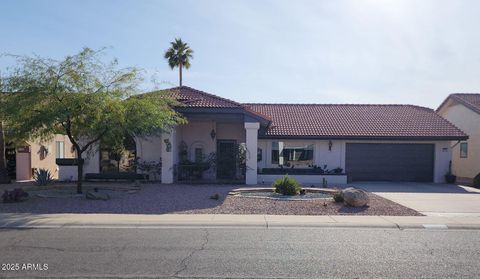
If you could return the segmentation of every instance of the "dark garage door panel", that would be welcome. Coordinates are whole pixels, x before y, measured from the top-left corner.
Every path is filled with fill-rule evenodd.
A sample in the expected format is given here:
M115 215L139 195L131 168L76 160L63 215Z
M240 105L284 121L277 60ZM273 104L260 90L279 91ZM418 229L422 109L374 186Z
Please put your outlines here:
M380 144L358 143L346 143L346 171L352 181L408 181L429 182L433 182L434 156L434 144Z

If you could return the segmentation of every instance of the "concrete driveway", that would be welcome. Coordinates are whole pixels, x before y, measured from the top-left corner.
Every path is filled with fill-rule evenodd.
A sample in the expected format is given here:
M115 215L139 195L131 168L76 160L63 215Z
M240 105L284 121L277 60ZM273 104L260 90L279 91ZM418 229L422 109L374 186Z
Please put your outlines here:
M353 183L354 187L361 188L405 206L413 209L427 216L475 216L480 217L480 190L475 188L463 186L447 184L443 184L403 182L360 182Z

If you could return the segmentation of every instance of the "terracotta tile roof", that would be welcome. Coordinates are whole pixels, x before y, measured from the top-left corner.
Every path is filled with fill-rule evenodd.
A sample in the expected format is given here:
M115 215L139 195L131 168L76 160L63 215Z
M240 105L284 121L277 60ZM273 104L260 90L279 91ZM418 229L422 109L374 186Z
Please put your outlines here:
M272 123L262 136L267 137L292 137L347 138L422 139L463 139L468 137L464 133L431 109L410 105L332 105L310 104L244 104L249 108L271 118Z
M243 105L234 101L227 99L202 91L186 86L183 86L159 91L156 92L162 92L167 95L181 103L187 107L208 108L243 108Z
M466 139L467 135L432 110L427 108L410 105L333 105L311 104L243 104L186 86L152 92L147 94L164 94L171 97L179 102L184 106L190 108L232 108L241 109L248 113L253 114L270 124L262 136L267 137L281 137L370 138L383 138L387 139L407 138L430 139Z
M480 94L478 93L453 93L455 94L450 94L446 99L439 107L437 110L438 112L442 106L446 104L447 100L452 99L462 104L476 112L480 114Z

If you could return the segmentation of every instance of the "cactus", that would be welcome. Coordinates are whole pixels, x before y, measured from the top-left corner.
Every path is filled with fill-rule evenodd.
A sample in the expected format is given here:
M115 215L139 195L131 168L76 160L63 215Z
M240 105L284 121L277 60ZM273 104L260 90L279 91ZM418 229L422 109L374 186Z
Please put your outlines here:
M35 183L39 186L45 186L53 182L53 179L49 170L43 169L36 169L34 173L34 177Z

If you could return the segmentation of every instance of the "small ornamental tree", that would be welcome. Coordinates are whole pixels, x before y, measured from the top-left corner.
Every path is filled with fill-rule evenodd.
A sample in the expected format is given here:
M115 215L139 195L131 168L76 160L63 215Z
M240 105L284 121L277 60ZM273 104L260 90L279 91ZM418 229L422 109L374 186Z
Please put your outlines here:
M5 149L6 145L5 136L3 125L2 115L0 113L0 184L5 184L10 183L10 180L8 172L6 166ZM3 90L3 84L1 74L0 77L0 107L2 107L3 98L1 97L4 95Z
M10 180L8 172L6 167L5 148L5 139L2 121L0 117L0 184L5 184L10 183Z
M2 106L0 113L4 118L4 124L8 126L14 137L35 140L49 139L56 134L67 135L75 150L78 163L77 193L82 193L83 168L85 155L101 141L112 146L118 146L122 144L126 135L137 137L152 135L167 131L176 125L185 121L182 117L173 110L174 101L160 95L133 97L138 91L138 86L142 79L137 68L119 68L117 59L105 64L100 54L104 51L96 51L86 48L77 54L59 61L42 57L15 56L17 64L3 76L4 93Z

